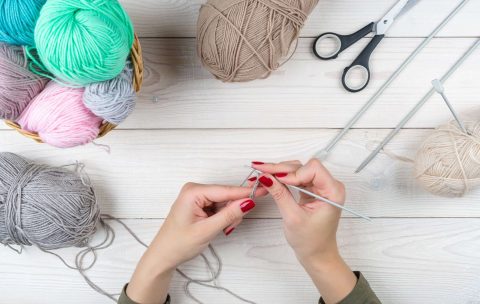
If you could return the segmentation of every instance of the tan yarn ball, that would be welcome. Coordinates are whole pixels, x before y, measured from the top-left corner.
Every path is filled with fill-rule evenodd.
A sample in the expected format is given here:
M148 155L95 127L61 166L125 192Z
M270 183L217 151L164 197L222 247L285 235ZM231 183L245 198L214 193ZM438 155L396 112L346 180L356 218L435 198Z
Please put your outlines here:
M308 16L317 4L319 0L210 0L201 7L197 27L197 50L205 67L217 78L226 82L244 82L268 77L271 73L284 63L293 52L301 29Z
M449 197L457 197L462 196L472 189L480 186L480 122L469 122L465 123L467 129L471 135L463 133L455 121L451 122L436 129L423 143L417 154L415 162L416 178L427 191L437 195Z

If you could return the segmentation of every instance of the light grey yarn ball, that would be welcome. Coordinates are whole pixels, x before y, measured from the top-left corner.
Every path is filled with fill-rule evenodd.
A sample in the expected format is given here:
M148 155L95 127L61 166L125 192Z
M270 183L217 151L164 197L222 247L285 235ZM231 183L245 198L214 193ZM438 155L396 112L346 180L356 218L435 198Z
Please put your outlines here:
M133 85L133 67L132 62L128 61L123 71L116 78L106 81L89 84L85 89L83 99L85 106L91 110L95 115L113 124L117 125L124 121L133 111L135 107L135 91Z
M88 242L88 238L95 232L100 215L93 188L85 183L77 173L61 167L57 168L32 163L21 157L12 153L0 153L0 242L5 245L37 245L40 249L48 250L76 246L83 246Z
M422 187L433 194L448 197L459 197L464 195L471 190L480 187L480 122L474 122L466 121L465 125L470 134L465 134L458 126L456 122L452 121L447 124L439 127L423 142L417 154L415 161L415 165L416 177Z

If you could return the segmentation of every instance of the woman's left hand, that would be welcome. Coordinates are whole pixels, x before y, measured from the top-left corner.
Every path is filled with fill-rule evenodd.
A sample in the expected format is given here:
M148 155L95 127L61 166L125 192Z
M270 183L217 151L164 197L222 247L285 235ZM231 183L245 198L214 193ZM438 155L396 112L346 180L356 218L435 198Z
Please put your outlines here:
M241 223L243 216L255 207L254 201L248 198L252 188L214 185L204 185L188 183L182 189L177 199L172 206L169 214L157 235L140 261L128 287L127 294L134 301L140 303L163 303L168 293L168 288L174 269L181 264L197 256L204 251L211 241L222 231L227 235L231 233L235 227ZM255 196L261 196L267 193L265 189L259 187Z

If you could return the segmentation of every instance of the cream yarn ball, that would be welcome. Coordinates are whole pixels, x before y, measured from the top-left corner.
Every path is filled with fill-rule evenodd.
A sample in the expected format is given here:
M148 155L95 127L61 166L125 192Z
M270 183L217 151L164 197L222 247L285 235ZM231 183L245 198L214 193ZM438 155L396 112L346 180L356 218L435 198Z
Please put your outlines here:
M417 153L415 164L416 177L420 184L428 191L436 195L451 197L458 197L462 196L472 189L480 186L480 122L465 122L465 126L471 135L463 133L454 120L449 123L438 127L423 143Z

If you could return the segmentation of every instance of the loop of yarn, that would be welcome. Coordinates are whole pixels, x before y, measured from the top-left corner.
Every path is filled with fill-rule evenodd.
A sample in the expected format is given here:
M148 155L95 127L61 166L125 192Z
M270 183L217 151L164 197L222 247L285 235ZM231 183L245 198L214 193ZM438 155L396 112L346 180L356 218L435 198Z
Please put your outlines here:
M131 20L117 0L48 0L41 11L35 30L35 41L38 52L43 65L60 80L73 85L84 86L90 83L99 82L111 79L120 74L124 67L134 41L134 33Z
M85 184L81 177L77 174L64 168L54 168L42 165L38 165L30 162L21 157L11 153L0 153L0 242L5 245L35 245L44 250L49 250L77 246L85 246L89 238L96 230L96 226L99 220L100 213L92 187Z
M0 41L15 45L34 45L34 30L40 11L46 0L0 0Z
M27 67L27 62L21 47L8 45L4 43L0 43L0 119L15 120L27 106L30 101L43 90L48 81L46 79L36 75L29 71Z
M197 51L204 65L217 78L226 82L237 82L248 81L267 77L289 58L285 58L290 54L307 17L317 4L319 0L210 0L201 8L197 26Z
M53 146L61 148L67 148L89 143L93 141L98 135L103 120L92 113L83 103L84 88L74 88L64 87L54 82L50 82L42 92L36 97L32 101L21 115L17 121L24 130L36 133L40 136L43 141Z
M423 143L417 154L415 162L415 167L416 177L420 184L428 191L437 195L449 197L457 197L462 196L467 193L470 189L480 186L480 122L467 122L466 127L470 134L464 134L455 121L453 121L436 129Z
M135 91L133 87L133 67L132 62L128 61L122 73L113 79L102 82L87 85L83 96L83 100L87 108L88 108L96 115L113 124L117 125L124 121L133 111L135 107Z

